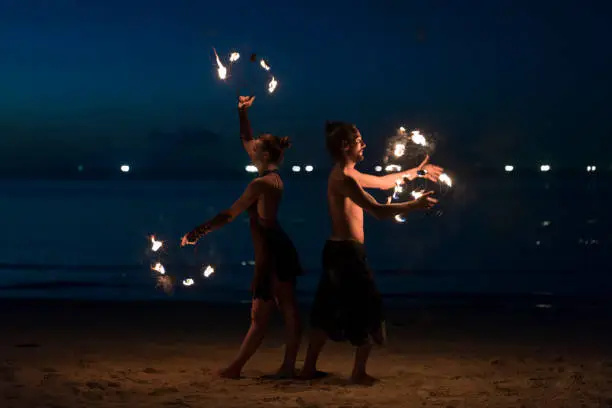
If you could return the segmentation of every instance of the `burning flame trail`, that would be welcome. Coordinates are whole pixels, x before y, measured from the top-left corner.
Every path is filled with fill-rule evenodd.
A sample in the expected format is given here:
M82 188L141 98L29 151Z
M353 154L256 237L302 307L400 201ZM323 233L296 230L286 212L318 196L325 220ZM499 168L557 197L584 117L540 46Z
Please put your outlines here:
M165 275L165 270L164 266L160 263L158 262L151 268L152 270L157 272L161 274L161 275Z
M206 278L210 277L215 271L215 270L212 266L208 265L203 271L203 276Z
M213 48L214 53L216 58L217 68L218 75L221 80L225 80L227 76L227 69L222 63L215 48Z
M417 130L413 131L412 132L411 139L415 144L423 146L427 146L427 142L424 136Z
M452 180L446 173L442 173L439 177L439 181L449 186L450 187L452 187Z
M278 84L277 80L276 80L273 75L272 77L268 84L268 91L269 93L273 93L275 90Z
M156 252L162 247L163 243L164 242L155 240L155 236L153 235L149 238L151 238L152 246L151 248L153 252Z
M396 143L395 147L394 148L394 153L395 157L400 157L404 155L405 151L405 145L402 143Z

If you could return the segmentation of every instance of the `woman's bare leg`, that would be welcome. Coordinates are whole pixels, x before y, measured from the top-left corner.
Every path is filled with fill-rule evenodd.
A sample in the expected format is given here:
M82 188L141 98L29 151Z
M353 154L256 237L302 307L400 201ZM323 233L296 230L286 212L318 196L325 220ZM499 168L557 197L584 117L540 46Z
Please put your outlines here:
M262 343L269 320L271 312L274 307L274 301L265 301L261 299L254 299L251 312L251 324L248 332L245 337L237 355L233 362L227 367L219 371L219 375L226 378L239 378L242 370L247 361L251 358L261 344Z
M285 352L283 362L276 375L286 377L293 377L295 374L295 366L301 338L301 323L295 295L295 288L293 283L287 282L277 282L275 284L275 295L278 306L283 316L285 324L286 339Z

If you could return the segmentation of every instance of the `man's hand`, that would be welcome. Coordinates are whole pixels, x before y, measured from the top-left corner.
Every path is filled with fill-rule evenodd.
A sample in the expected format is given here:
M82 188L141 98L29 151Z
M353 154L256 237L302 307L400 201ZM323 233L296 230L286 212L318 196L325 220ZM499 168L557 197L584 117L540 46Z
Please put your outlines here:
M433 207L434 205L438 203L438 200L432 197L434 193L434 191L429 191L427 192L422 194L419 198L415 199L413 203L415 209L429 209Z
M241 109L246 109L250 107L251 107L252 103L254 102L255 96L239 96L238 99L238 108Z
M438 166L428 163L430 158L428 154L417 168L417 177L420 177L428 179L434 182L438 182L438 180L444 169Z

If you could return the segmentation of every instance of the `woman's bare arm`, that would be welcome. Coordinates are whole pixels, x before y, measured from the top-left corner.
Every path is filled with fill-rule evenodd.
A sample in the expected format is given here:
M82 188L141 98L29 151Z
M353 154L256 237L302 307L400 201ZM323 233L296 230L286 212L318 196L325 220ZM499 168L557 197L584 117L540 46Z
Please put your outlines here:
M220 228L234 220L237 216L248 209L252 204L256 202L266 185L265 181L260 179L256 179L249 184L241 196L229 209L222 211L210 220L202 224L195 228L185 236L186 242L196 242L200 237Z

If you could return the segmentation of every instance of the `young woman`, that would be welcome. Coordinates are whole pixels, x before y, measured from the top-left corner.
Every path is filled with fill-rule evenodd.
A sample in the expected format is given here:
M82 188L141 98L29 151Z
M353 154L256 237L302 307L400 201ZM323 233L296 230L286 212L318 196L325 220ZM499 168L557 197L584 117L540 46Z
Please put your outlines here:
M262 343L272 310L277 306L283 314L286 326L286 344L284 360L276 375L283 377L291 377L295 375L295 364L301 336L300 320L295 297L296 277L303 273L296 250L291 240L281 227L277 219L278 211L283 193L283 183L278 171L283 159L283 151L290 146L289 137L279 138L270 134L266 134L254 139L248 118L247 112L255 98L241 96L238 103L240 123L240 136L244 147L260 175L250 183L240 198L228 209L220 213L184 236L181 245L195 244L200 237L229 223L244 211L248 211L255 255L255 269L252 284L253 299L251 313L251 325L237 356L231 364L219 372L222 377L231 378L240 378L242 368Z

